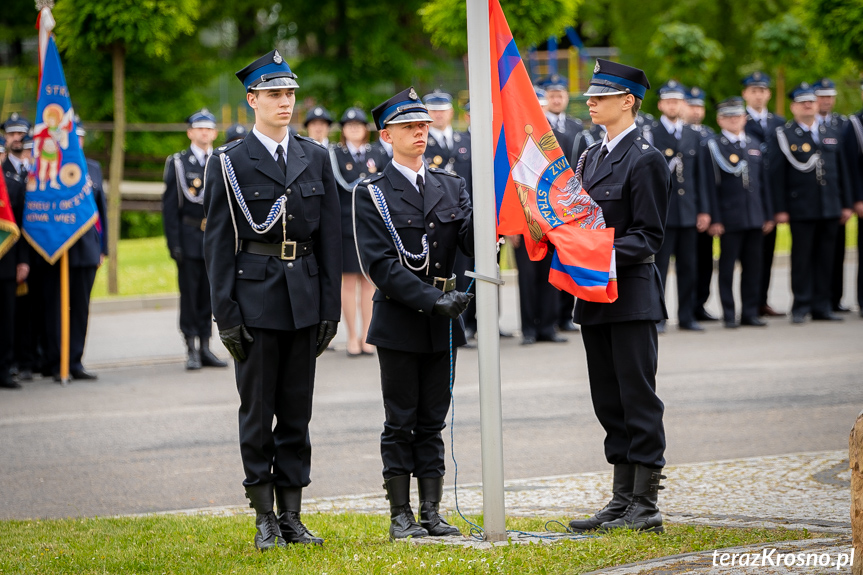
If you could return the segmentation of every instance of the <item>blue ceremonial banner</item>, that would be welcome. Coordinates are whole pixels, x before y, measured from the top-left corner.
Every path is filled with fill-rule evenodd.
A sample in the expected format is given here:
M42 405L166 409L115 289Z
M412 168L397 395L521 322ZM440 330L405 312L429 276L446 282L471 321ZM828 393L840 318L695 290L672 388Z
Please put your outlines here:
M23 233L31 245L52 265L71 245L97 221L98 213L83 151L79 144L70 97L58 51L52 35L48 40L44 59L37 103L37 114L33 137L34 142L33 157L28 182L23 221Z

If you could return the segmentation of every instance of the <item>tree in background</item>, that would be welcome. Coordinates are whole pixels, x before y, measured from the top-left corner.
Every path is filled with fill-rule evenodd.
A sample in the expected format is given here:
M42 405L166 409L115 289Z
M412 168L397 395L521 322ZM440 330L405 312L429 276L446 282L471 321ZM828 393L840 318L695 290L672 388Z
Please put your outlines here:
M540 2L529 0L503 0L501 4L516 42L522 54L526 54L527 48L550 38L561 36L567 28L574 25L578 8L583 0L544 0ZM446 50L454 55L461 56L467 54L467 28L466 5L464 0L427 0L420 10L424 30L429 36L433 45Z
M808 29L816 31L822 40L836 57L851 59L856 65L858 72L863 70L863 3L859 0L809 0L801 4L801 10Z
M718 42L707 37L700 26L678 22L672 22L658 27L651 40L648 49L649 55L658 61L655 73L661 81L673 78L687 85L705 86L714 75L719 63L724 59L724 51Z
M133 0L114 0L108 3L97 0L62 0L54 11L56 22L55 34L59 48L73 57L99 52L111 53L112 71L114 127L109 175L110 180L108 233L109 259L108 291L112 294L118 293L117 276L117 247L120 229L120 183L123 178L126 121L125 98L125 68L127 53L140 52L152 59L164 59L170 51L175 40L182 35L190 35L194 30L194 19L198 9L198 0L151 0L144 2Z
M774 105L774 112L780 115L785 116L786 78L788 66L809 67L805 65L808 33L799 19L791 13L787 13L777 18L764 22L759 26L755 33L753 47L774 75L775 87L773 99Z

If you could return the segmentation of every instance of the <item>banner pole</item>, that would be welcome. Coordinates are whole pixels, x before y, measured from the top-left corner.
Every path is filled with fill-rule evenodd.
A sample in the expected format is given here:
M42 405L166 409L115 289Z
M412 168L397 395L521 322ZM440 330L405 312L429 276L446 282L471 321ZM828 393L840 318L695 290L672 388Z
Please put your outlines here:
M60 295L61 303L60 307L61 313L60 374L61 382L63 386L67 385L69 381L70 361L70 319L69 274L68 250L61 255L60 264Z
M494 195L491 65L489 6L488 0L467 0L468 61L472 124L471 130L473 191L473 222L475 234L475 245L477 309L477 329L480 399L482 478L485 541L506 541L501 391L500 386L500 357L498 311L498 281L485 281L483 277L496 279L500 276L497 261L496 206Z

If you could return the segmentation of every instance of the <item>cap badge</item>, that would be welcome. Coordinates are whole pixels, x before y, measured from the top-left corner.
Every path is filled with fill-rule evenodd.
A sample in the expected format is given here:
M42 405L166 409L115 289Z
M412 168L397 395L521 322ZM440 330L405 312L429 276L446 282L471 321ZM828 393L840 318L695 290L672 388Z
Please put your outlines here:
M13 112L10 117L11 120L16 121L19 119L19 116L17 112Z
M409 98L413 100L417 100L419 98L418 97L413 87L412 87L409 92Z
M673 88L677 86L677 85L676 81L672 80L669 80L668 85L669 87Z
M801 88L806 89L808 89L810 87L808 83L804 82L802 83L801 84Z
M316 107L318 108L315 108L314 113L316 115L322 115L323 112L321 108L320 107Z
M202 108L200 113L205 115L210 113L209 112L207 108Z
M356 118L356 113L352 110L348 112L347 117L353 119L355 116Z
M753 78L756 80L760 80L761 78L761 74L760 72L756 72L753 74Z
M275 51L274 52L273 61L277 64L281 64L283 60L283 59L277 50Z
M595 66L593 70L594 75L595 74L600 72L600 64L598 60L597 59Z

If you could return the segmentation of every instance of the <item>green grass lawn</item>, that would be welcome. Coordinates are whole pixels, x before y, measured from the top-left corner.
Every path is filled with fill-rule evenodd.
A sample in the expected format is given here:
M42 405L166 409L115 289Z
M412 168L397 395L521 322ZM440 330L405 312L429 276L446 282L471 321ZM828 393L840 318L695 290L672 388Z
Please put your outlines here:
M677 554L757 543L811 538L807 531L726 529L697 526L669 526L665 534L618 533L580 540L560 541L550 545L512 545L483 550L441 545L416 546L402 542L390 543L387 538L387 516L307 514L303 520L316 535L326 538L323 547L294 546L265 553L255 551L253 517L161 516L0 522L0 573L81 574L122 573L151 574L176 573L209 575L219 573L254 574L331 574L451 573L576 574L610 566ZM508 528L526 531L543 531L545 519L509 519ZM453 522L465 531L465 523L458 519Z
M167 294L178 294L176 263L170 259L165 237L120 240L118 256L119 267L118 276L119 296L129 296ZM108 296L107 285L107 262L98 270L92 295L93 298L116 297Z

